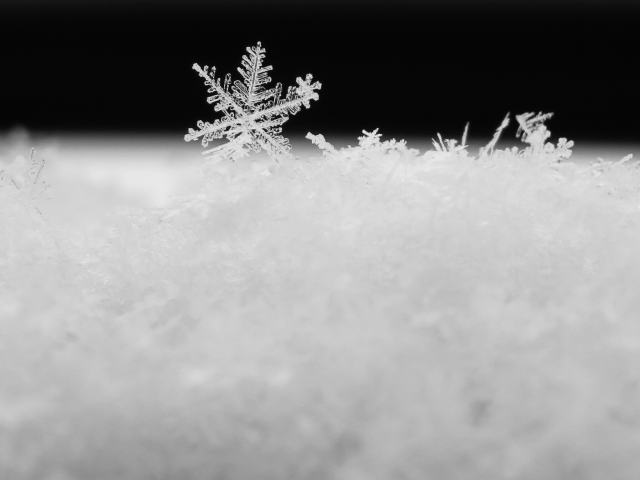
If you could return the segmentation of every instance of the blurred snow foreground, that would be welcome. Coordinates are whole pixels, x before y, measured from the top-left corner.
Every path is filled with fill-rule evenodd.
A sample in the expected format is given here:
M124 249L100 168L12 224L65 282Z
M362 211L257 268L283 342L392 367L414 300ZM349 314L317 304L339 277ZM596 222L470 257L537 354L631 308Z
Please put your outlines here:
M627 158L580 167L568 161L572 142L549 143L543 116L517 116L527 148L500 150L493 141L473 157L463 142L439 139L426 154L366 131L358 146L336 150L321 135L309 136L323 151L322 158L288 159L255 166L249 159L204 164L200 189L163 209L116 209L106 229L71 227L48 219L40 186L38 155L4 169L0 191L0 479L347 479L523 479L640 479L640 251L640 170Z

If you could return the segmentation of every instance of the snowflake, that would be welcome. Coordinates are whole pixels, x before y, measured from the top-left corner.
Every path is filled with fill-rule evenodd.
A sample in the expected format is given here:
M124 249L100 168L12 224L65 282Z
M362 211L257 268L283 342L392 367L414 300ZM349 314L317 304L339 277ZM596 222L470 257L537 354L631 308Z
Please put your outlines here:
M302 106L310 108L309 100L318 100L318 93L314 92L322 87L318 81L312 84L312 75L307 75L305 80L297 78L298 87L289 87L286 97L281 99L282 87L281 82L269 90L263 87L272 80L267 74L273 67L263 65L265 51L259 41L256 47L246 48L250 56L242 55L242 67L237 68L245 82L236 81L231 85L231 74L226 74L223 85L215 76L215 67L201 67L195 63L193 67L205 80L205 84L210 87L208 92L215 94L207 98L209 104L215 104L214 110L223 112L225 116L210 123L201 121L197 122L198 130L190 129L185 137L186 141L196 140L202 137L202 143L205 148L212 139L225 137L229 140L226 144L204 152L211 158L218 159L227 158L232 160L248 155L249 148L256 152L263 148L274 159L287 154L290 148L289 140L281 135L281 125L289 119L289 114L295 114L300 111Z
M545 144L543 149L543 153L550 157L551 160L558 162L567 159L573 154L571 149L574 145L574 141L568 141L567 138L560 138L558 142L557 146L555 146L550 142Z

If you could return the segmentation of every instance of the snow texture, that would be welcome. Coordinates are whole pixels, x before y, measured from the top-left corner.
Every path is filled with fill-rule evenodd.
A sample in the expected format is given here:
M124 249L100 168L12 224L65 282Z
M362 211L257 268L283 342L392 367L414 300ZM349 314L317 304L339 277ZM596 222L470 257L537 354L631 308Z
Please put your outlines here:
M250 161L221 162L204 171L201 187L169 209L118 208L94 230L50 222L43 224L24 214L24 201L10 182L0 210L0 478L10 480L223 480L378 480L401 479L476 480L627 480L640 478L640 295L640 250L640 167L628 157L581 166L567 161L572 142L544 143L549 130L521 115L526 148L484 148L484 155L472 155L465 144L438 136L432 149L422 153L397 140L383 141L379 132L363 132L357 146L337 150L320 135L308 135L325 153L317 158L287 159L259 170ZM38 179L38 169L22 158L11 177Z
M23 156L17 156L13 162L7 167L0 171L0 198L7 202L7 197L17 197L20 204L29 211L30 215L34 213L42 220L44 219L36 204L46 193L48 186L40 177L45 164L44 159L37 159L35 149L32 149L28 162Z
M45 186L40 180L40 175L44 167L45 162L44 159L37 159L35 149L32 149L28 162L23 156L18 156L10 166L4 169L0 170L0 187L13 186L18 191L27 193L32 197L38 195Z
M311 83L312 75L308 74L305 79L297 78L298 87L289 87L286 97L281 99L282 86L279 82L274 88L268 89L264 87L272 80L267 73L272 70L272 66L263 66L265 51L259 41L256 47L246 48L250 56L242 55L242 66L237 69L245 82L235 81L231 86L231 76L227 73L223 83L215 76L216 68L201 67L195 63L193 67L205 80L205 84L209 86L209 93L214 93L206 100L211 104L216 104L213 110L223 112L225 116L211 123L198 121L198 130L190 129L185 137L186 141L196 140L202 137L202 143L205 148L211 140L225 136L229 142L218 147L204 152L210 159L219 160L224 158L234 160L248 155L250 149L256 152L263 148L274 160L287 155L290 148L289 140L281 135L281 126L289 119L289 115L298 113L302 106L309 108L311 100L318 100L319 96L315 91L321 88L320 82Z

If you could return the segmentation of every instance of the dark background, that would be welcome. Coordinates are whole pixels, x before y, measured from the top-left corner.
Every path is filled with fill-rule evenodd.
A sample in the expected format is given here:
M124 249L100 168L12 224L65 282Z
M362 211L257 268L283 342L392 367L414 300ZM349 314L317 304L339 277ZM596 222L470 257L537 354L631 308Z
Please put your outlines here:
M230 72L235 80L240 78L236 70L246 47L261 41L266 51L266 64L274 67L272 78L287 87L309 72L323 84L319 99L284 125L284 134L313 133L357 135L364 129L380 128L385 137L434 136L437 131L445 137L460 137L467 121L471 122L471 136L490 136L507 112L545 111L557 114L549 124L554 135L592 141L638 141L640 136L640 53L640 0L489 1L333 0L280 1L128 0L5 0L0 6L1 75L0 131L21 125L32 131L63 132L173 132L183 134L200 119L211 121L219 116L205 101L207 94L203 81L191 67L194 62L218 67L218 76Z

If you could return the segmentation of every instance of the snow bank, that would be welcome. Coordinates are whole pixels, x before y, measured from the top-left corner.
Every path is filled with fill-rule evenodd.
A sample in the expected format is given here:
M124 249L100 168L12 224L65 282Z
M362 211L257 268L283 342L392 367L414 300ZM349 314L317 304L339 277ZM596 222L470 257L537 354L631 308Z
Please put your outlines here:
M422 154L397 141L381 142L376 132L363 136L358 147L337 150L311 136L327 152L323 156L274 162L205 164L200 189L160 209L114 209L107 228L78 228L55 223L42 213L39 185L11 186L7 173L0 195L0 479L401 479L640 479L640 252L640 171L629 159L580 166L569 162L567 141L554 145L530 138L528 149L487 150L476 158L454 142L436 142L434 149Z

